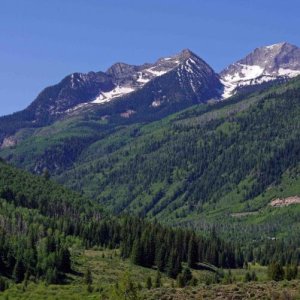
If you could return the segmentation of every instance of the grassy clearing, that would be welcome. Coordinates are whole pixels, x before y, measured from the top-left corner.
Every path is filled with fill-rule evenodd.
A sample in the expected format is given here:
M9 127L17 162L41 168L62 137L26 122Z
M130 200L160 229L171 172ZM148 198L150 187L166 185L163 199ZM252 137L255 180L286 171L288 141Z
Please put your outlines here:
M257 265L249 265L249 271L255 271L258 278L257 282L244 283L243 280L247 270L241 269L231 270L233 282L229 284L224 284L224 281L217 284L208 283L214 278L214 274L207 271L193 270L193 276L197 279L198 283L196 287L176 288L176 281L162 275L162 287L158 288L146 289L146 280L149 275L153 282L156 275L156 270L132 265L130 261L121 259L117 250L87 250L73 255L74 259L74 268L77 274L70 274L66 284L64 285L46 285L43 283L37 283L31 282L27 284L12 284L9 289L0 294L0 299L10 300L15 299L49 300L52 299L66 300L71 299L105 299L101 295L106 292L117 282L119 282L125 272L129 272L133 282L140 285L140 292L142 299L162 300L165 299L233 299L300 299L300 280L289 281L273 282L267 281L267 268ZM92 291L88 291L83 275L87 267L91 270L93 279ZM229 270L224 270L224 274L228 274Z

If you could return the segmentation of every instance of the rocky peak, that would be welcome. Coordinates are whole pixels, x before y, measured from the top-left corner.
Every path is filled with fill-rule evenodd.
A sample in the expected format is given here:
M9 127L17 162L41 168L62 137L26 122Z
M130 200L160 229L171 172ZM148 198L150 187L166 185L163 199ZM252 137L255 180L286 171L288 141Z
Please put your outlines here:
M230 65L220 73L221 80L224 85L224 90L223 97L225 98L234 94L239 89L246 86L259 84L270 81L295 77L300 74L300 48L288 43L284 42L258 48L257 48L244 58Z
M189 49L183 49L178 55L178 57L182 60L184 60L195 57L199 57Z
M270 73L275 72L280 68L285 68L298 69L300 66L300 49L297 47L288 43L284 42L285 43L280 43L262 47L261 48L257 48L251 53L243 59L239 61L239 63L249 65L257 65L263 68Z

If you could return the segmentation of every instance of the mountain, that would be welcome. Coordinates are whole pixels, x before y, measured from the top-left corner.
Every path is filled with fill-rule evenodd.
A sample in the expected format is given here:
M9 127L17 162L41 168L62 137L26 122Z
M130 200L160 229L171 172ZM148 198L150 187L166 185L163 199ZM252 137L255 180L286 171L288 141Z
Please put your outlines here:
M217 96L216 89L221 87L216 75L212 69L200 58L188 49L186 49L177 55L159 59L155 64L147 64L140 66L133 66L122 63L118 63L109 68L106 73L112 76L116 89L107 94L101 93L97 99L92 102L99 103L110 101L111 99L137 90L155 78L171 72L176 72L177 77L175 79L180 86L184 89L190 88L194 92L196 99L200 102ZM164 101L163 95L160 95L161 98L156 100L156 102L151 104L154 107L160 106Z
M292 60L292 55L296 60L297 49L287 44L279 44L270 48L257 49L238 66L264 62L268 56L269 63L264 66L262 78L270 78L265 74L282 74L273 80L275 84L254 93L238 93L225 101L208 101L218 97L222 88L218 75L202 60L187 49L172 57L162 58L155 63L133 66L122 63L115 64L105 72L90 73L85 77L79 74L66 77L59 85L46 89L25 111L0 119L0 130L3 140L0 154L5 160L34 173L42 174L46 168L54 179L104 205L113 213L132 213L150 218L156 218L172 225L181 224L196 226L200 217L206 226L217 223L221 220L235 223L231 216L241 214L262 214L262 227L268 225L275 232L286 231L285 210L272 210L278 219L270 218L267 213L273 200L289 197L299 197L299 148L299 99L300 81L298 77L287 82L282 70L297 70L297 61Z
M105 72L75 73L64 78L61 82L42 91L29 107L12 115L0 118L0 141L2 147L11 146L17 143L18 139L12 136L20 129L41 127L51 124L57 120L61 120L75 115L82 114L88 111L97 112L98 117L105 119L130 119L134 117L139 120L146 119L156 119L194 104L205 102L214 98L218 98L222 86L217 75L210 66L191 51L186 49L174 56L160 59L153 64L145 64L141 66L134 66L122 63L116 63ZM114 101L122 99L121 104Z
M224 85L223 99L229 97L239 90L248 86L256 86L265 83L275 81L282 81L300 75L300 48L285 42L262 47L256 49L244 58L230 65L220 73L221 81Z
M24 110L11 115L0 118L0 148L13 147L29 136L36 130L52 124L58 120L62 121L76 116L96 119L100 119L112 128L123 125L158 120L166 116L184 109L195 104L204 103L214 100L226 99L238 92L248 93L257 90L261 90L275 83L284 82L291 78L300 74L300 48L287 43L280 43L269 46L258 48L243 59L229 66L219 74L215 73L209 65L190 50L186 49L173 56L161 58L154 63L148 63L138 66L121 63L116 63L104 72L74 73L66 77L59 83L43 90L33 102Z
M279 208L271 206L273 200L300 196L299 149L300 79L296 78L290 81L247 96L241 94L224 101L196 105L153 122L129 123L113 127L95 114L88 117L75 116L34 131L17 146L3 149L0 153L3 158L18 166L36 173L42 173L46 167L54 179L68 187L78 191L100 203L113 213L128 213L150 218L154 218L169 224L205 228L214 226L229 238L244 237L243 231L247 230L247 238L257 238L258 231L262 240L270 236L285 235L290 222L297 224L298 205Z

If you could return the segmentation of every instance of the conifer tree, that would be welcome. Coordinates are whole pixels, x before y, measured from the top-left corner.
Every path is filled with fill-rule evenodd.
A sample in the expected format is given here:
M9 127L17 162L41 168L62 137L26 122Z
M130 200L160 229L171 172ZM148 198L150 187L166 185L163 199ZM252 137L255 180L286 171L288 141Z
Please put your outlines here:
M192 274L191 270L188 268L184 268L182 275L184 284L185 286L189 284L191 281L193 277Z
M133 244L132 250L131 257L132 262L137 265L143 265L143 252L141 244L139 238L136 238Z
M156 274L155 281L155 288L158 288L162 286L161 279L161 272L160 274L159 269Z
M268 267L268 274L270 279L277 281L283 280L284 276L284 271L282 265L278 262L272 262Z
M188 265L190 268L194 268L196 264L197 260L197 257L198 251L194 236L195 235L192 235L189 241L188 246Z
M16 283L19 283L23 281L25 273L25 269L23 264L22 261L18 260L15 265L13 271L13 277Z
M146 285L147 289L151 289L152 287L152 280L150 276L147 277Z

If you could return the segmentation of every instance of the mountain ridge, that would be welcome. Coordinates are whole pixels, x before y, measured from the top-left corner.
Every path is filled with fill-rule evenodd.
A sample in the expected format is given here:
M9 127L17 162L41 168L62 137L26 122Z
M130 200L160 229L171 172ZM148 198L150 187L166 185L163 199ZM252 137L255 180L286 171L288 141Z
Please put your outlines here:
M112 65L104 72L73 73L67 76L57 84L44 89L30 105L22 111L0 118L0 140L1 148L15 146L20 140L16 135L19 130L39 128L50 125L57 121L82 115L83 116L96 115L105 122L113 123L117 126L121 124L156 120L186 108L192 105L212 101L224 100L242 91L247 93L267 87L278 82L284 82L300 74L300 48L285 42L257 48L244 58L230 65L218 74L203 60L189 49L184 49L175 55L160 58L153 63L147 63L137 66L120 62Z
M58 84L45 88L31 104L24 110L8 116L0 118L0 142L3 147L14 144L12 135L22 128L36 128L49 125L58 120L93 110L98 112L100 118L119 118L119 120L141 114L145 116L151 115L150 119L157 118L197 103L205 102L212 98L218 98L221 85L217 75L207 63L188 50L184 50L175 56L158 59L155 63L136 66L120 63L113 65L105 72L74 73L67 76ZM112 100L124 98L124 102L115 104ZM12 141L3 143L5 138Z

